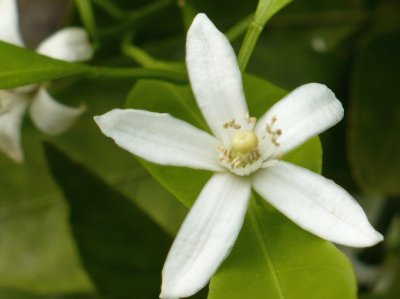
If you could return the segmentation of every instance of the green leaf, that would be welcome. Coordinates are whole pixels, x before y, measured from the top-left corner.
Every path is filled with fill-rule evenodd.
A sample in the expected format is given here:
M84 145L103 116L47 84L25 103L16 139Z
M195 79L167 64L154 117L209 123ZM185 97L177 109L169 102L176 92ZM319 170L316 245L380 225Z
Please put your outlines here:
M254 299L273 298L335 298L339 295L343 298L355 298L356 290L354 277L350 264L340 252L331 244L304 231L272 208L261 198L252 199L246 220L233 251L211 282L209 298L250 298ZM205 126L189 88L155 81L141 81L132 89L127 102L127 107L162 112L168 112L201 128ZM167 189L187 206L191 205L210 176L210 172L173 167L164 167L141 161L153 176ZM259 117L273 104L287 93L260 78L245 76L244 85L251 115ZM318 138L314 138L284 157L287 160L320 173L322 152Z
M96 99L88 107L88 111L79 119L79 123L71 128L68 133L53 139L57 145L76 160L83 161L88 168L120 192L129 198L142 209L156 222L172 235L176 233L182 220L188 210L149 175L146 169L127 152L116 146L114 142L102 134L93 120L93 116L102 114L116 107L123 105L123 101L131 86L131 81L114 82L102 81L95 80L91 81L86 80L72 85L57 94L57 100L70 101L77 105L90 99Z
M66 205L56 186L49 176L47 167L41 153L42 149L38 142L39 134L31 127L24 127L23 133L23 143L27 160L23 165L17 165L3 155L0 156L0 168L4 170L0 174L0 265L0 288L22 290L37 294L54 294L64 292L87 292L92 289L89 280L80 267L76 254L76 248L70 236L70 232L66 220Z
M0 287L26 291L37 294L57 294L67 292L89 292L93 289L77 258L77 251L73 242L67 219L67 206L58 187L51 178L42 150L41 139L45 137L55 143L77 160L85 161L85 165L109 184L132 200L171 235L175 234L187 210L181 203L177 201L149 175L145 169L127 152L115 146L111 139L105 138L93 121L93 115L98 115L122 104L123 99L131 86L131 81L125 80L116 82L83 80L65 87L69 80L64 80L58 84L52 84L52 93L57 100L73 106L84 102L88 104L88 110L69 131L60 136L54 137L43 135L26 119L22 129L22 140L26 162L22 165L17 165L4 156L0 154L0 167L5 170L0 173L0 249ZM62 86L62 91L56 91Z
M156 298L161 284L161 269L172 239L146 215L125 197L79 164L73 161L59 150L50 144L45 144L46 155L53 175L62 190L69 204L71 226L85 267L103 298L122 299L130 298L133 294L139 298Z
M95 299L99 298L93 295L85 294L77 294L53 295L40 295L24 292L8 289L0 289L0 298L5 299L56 299L54 298L61 299Z
M5 89L37 83L49 81L66 77L80 75L87 77L121 79L127 78L134 79L147 78L164 80L176 83L187 83L187 76L185 72L179 71L158 69L132 68L93 67L87 65L76 63L72 63L54 59L38 54L31 50L19 47L6 43L0 41L0 89Z
M7 289L0 289L0 298L15 299L46 299L46 298L42 296L36 295L31 294L18 291L11 290Z
M351 101L349 147L352 168L359 185L367 192L387 196L395 196L400 194L400 186L399 182L400 174L400 141L399 137L400 125L400 102L398 98L398 93L400 61L398 57L400 50L400 31L388 33L373 40L363 48L360 51L356 57L351 88Z
M356 284L349 261L331 243L321 240L301 229L275 210L264 200L258 196L252 199L244 225L237 241L231 254L211 281L209 299L217 299L228 298L232 299L251 298L271 298L316 299L357 298Z
M0 41L0 89L4 89L53 80L69 76L81 74L88 72L89 68L83 64L71 63L53 59L36 53L34 51L26 49L6 43Z

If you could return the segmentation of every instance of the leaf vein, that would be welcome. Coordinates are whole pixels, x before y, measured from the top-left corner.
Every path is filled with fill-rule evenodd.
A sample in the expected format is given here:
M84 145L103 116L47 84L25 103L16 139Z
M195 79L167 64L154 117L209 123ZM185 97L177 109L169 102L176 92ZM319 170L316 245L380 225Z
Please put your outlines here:
M273 280L276 286L277 291L280 299L285 299L280 281L278 275L277 271L272 261L272 258L269 252L266 247L267 246L260 246L263 256L265 257L266 263L272 275ZM256 235L261 244L266 244L267 242L265 239L260 223L260 220L257 214L254 201L251 201L249 211L250 221L254 229Z

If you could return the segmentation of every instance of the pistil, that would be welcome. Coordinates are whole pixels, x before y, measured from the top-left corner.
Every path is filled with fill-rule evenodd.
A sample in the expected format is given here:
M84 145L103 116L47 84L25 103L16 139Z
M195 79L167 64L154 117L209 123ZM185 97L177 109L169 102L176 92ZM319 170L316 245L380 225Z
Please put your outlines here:
M231 137L231 149L235 152L237 152L241 154L246 154L251 152L257 149L258 145L258 138L256 134L252 131L248 130L240 130L233 132L233 133Z

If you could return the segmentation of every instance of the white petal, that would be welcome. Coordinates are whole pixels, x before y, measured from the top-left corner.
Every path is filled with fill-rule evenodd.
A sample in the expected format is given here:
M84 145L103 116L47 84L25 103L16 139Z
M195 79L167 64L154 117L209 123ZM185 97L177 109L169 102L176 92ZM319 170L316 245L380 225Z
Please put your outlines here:
M239 69L234 51L226 37L220 32L215 27L205 14L198 14L195 18L188 32L187 36L186 51L186 59L188 71L192 88L198 104L208 124L215 136L222 140L226 137L226 130L223 129L223 124L233 119L239 124L243 123L245 115L248 111L244 95L241 74Z
M88 37L86 31L80 28L66 28L56 32L52 35L46 39L38 46L37 51L39 53L56 59L68 61L72 62L79 61L83 61L91 59L93 54L93 50Z
M34 92L38 85L36 84L29 84L31 85L27 85L18 87L11 89L10 90L10 91L21 94L22 95L26 95L30 93Z
M216 171L221 171L222 169L218 162L218 158L217 149L219 145L216 139L207 133L198 129L187 123L173 117L168 114L163 114L139 110L127 109L125 110L115 109L105 114L95 117L95 121L105 135L112 138L119 146L140 157L154 163L165 165L179 166Z
M265 113L256 125L256 130L259 136L265 135L267 126L273 123L272 119L275 117L276 121L271 128L275 130L281 129L282 134L277 140L279 144L277 151L282 154L285 153L298 146L310 138L324 131L339 122L343 116L343 108L340 102L336 98L333 92L324 85L316 83L310 83L299 87L294 90Z
M161 298L178 298L190 296L205 286L229 253L235 241L242 226L246 212L250 195L250 184L248 178L239 177L226 173L224 174L215 174L204 187L181 227L169 253L162 272L163 281L162 286Z
M40 88L35 96L32 101L30 108L30 114L34 124L43 132L49 134L54 135L61 134L73 125L76 119L87 109L83 106L77 108L69 107L60 103L59 103L52 98L45 88Z
M308 170L286 162L280 161L275 166L258 171L254 176L253 187L259 194L273 205L280 211L293 221L306 230L322 238L344 245L356 247L365 247L374 245L383 239L382 235L375 231L369 223L365 214L357 202L343 189L332 181Z
M0 0L0 41L3 41L20 46L24 46L20 32L19 25L18 10L16 0Z
M17 162L22 162L24 158L20 138L21 140L21 135L20 131L25 110L27 106L27 101L24 97L14 93L6 91L0 91L0 150L5 153L8 157Z

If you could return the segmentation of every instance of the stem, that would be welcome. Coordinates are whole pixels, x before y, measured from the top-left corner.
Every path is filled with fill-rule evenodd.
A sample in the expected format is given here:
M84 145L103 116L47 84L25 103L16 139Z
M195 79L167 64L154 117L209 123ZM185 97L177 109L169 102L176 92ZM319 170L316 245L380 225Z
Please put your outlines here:
M180 84L188 84L188 79L186 73L172 71L152 69L138 68L121 68L99 67L90 67L87 73L82 75L91 78L118 78L141 79L156 79L173 83Z
M139 64L144 67L155 68L156 62L154 58L152 57L147 53L141 49L133 45L124 45L122 48L123 53L133 59Z
M160 0L152 2L148 5L128 13L127 18L131 20L139 20L141 19L149 16L156 12L160 11L174 2L173 0Z
M96 28L97 28L95 19L91 2L90 0L76 0L75 2L83 23L86 29L89 33L93 39L96 48L99 44L97 31Z
M91 0L100 7L111 16L117 19L122 19L125 15L124 11L120 9L120 8L110 1L106 0Z
M226 35L231 43L238 39L248 28L251 23L252 19L254 18L254 14L250 14L250 15L246 17L240 21L232 27L226 32Z
M267 21L276 13L286 5L293 0L259 0L255 14L247 32L241 48L239 52L238 59L239 66L242 72L244 72L246 68L251 55L254 49L260 34L262 31Z
M263 29L263 26L262 26L254 21L252 21L245 36L242 46L239 52L238 59L239 66L242 72L244 72L246 68L252 53L259 37L259 36Z
M140 48L135 46L126 41L122 42L122 52L129 57L142 66L147 68L154 69L172 71L180 72L181 73L185 73L185 64L178 62L172 62L160 60L156 59Z
M132 27L136 24L139 24L143 20L147 18L160 11L174 2L173 0L158 0L147 5L141 8L135 10L123 16L124 22L118 25L103 30L102 34L106 36L112 36L124 31Z

